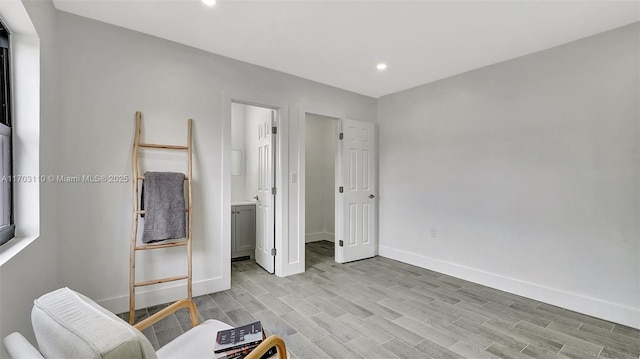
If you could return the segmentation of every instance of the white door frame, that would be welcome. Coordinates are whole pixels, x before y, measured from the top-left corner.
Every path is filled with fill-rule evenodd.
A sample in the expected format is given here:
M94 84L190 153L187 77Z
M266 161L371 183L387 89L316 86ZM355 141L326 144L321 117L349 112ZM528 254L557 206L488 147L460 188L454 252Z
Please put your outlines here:
M298 255L299 259L298 266L296 273L301 273L305 272L306 262L305 248L306 244L306 207L305 209L306 201L306 114L312 114L339 119L345 117L345 114L333 113L329 110L308 105L298 105L298 165L298 200L297 207L299 215L297 219L298 235L298 247L299 251Z
M276 111L276 123L278 134L276 138L276 153L274 161L275 185L277 189L275 200L274 222L275 226L275 247L277 251L275 263L275 276L287 276L285 261L289 257L287 241L289 237L288 232L289 225L288 212L288 196L289 190L287 178L288 170L288 156L289 148L288 137L289 113L288 104L265 96L258 96L239 93L223 92L221 104L222 116L222 166L223 170L222 181L222 200L220 207L223 218L222 227L220 233L222 240L222 271L223 277L228 279L227 287L231 288L231 215L230 211L231 205L231 110L233 102L272 109Z

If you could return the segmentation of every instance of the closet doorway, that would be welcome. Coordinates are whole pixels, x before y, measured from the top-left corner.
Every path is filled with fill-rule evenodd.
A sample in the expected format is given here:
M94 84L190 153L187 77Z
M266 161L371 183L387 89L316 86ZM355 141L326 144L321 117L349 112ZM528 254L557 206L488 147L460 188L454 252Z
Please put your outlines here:
M233 102L231 110L231 260L253 259L268 272L273 274L275 269L275 179L274 160L276 152L276 134L275 127L277 111L269 108Z
M300 220L301 234L304 238L305 271L319 263L344 263L372 257L377 254L377 219L376 176L377 172L376 139L376 128L374 123L344 118L340 119L304 112L304 183L301 187L305 214Z
M326 263L331 264L335 263L335 238L336 162L339 120L336 118L306 113L305 118L305 264L305 271L316 265Z

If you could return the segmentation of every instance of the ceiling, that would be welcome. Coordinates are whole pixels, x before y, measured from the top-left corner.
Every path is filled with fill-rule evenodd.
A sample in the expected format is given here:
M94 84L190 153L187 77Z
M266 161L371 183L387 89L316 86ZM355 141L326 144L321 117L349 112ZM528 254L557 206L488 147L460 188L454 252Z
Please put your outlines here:
M640 1L552 1L548 0L458 1L268 1L219 0L216 6L208 7L199 0L52 0L57 9L170 40L221 55L376 98L385 95L485 66L549 48L640 20ZM375 68L381 61L389 67L382 72Z

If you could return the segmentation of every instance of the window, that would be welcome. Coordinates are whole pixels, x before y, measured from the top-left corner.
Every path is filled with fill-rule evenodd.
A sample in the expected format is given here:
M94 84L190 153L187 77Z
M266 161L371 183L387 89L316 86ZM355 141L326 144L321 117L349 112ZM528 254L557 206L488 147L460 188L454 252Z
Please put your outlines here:
M5 243L9 240L14 237L15 229L13 218L12 173L12 147L11 116L11 88L9 60L10 60L9 49L9 32L0 20L0 99L1 103L0 114L0 200L0 245Z

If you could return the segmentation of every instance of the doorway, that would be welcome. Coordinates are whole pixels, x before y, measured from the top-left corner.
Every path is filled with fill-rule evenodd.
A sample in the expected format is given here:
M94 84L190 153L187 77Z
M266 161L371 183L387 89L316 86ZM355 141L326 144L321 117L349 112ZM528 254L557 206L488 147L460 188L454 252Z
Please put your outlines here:
M336 118L306 113L305 118L305 240L305 270L324 263L335 263L335 198L336 156L338 133L338 119Z
M275 187L276 171L274 171L276 135L275 126L277 113L275 109L241 103L233 102L231 108L231 260L253 259L268 272L273 274L275 269Z
M304 122L304 182L302 186L305 217L301 218L300 227L304 245L304 270L312 267L319 261L344 263L372 257L377 254L377 218L376 175L377 171L376 128L373 123L343 118L328 117L304 112L303 116ZM315 243L320 241L326 244L320 248ZM333 256L329 256L331 245L334 249ZM311 257L308 265L306 256ZM317 257L319 253L324 253L324 256Z

